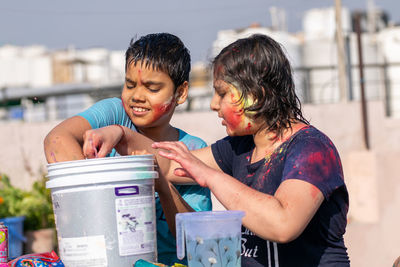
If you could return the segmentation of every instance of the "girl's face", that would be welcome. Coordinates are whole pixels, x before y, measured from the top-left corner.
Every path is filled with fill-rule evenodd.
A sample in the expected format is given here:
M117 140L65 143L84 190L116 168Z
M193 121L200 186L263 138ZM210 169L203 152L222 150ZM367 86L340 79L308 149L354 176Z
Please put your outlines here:
M226 131L229 136L237 136L250 135L255 133L259 129L259 125L258 125L247 116L244 111L245 107L250 105L249 101L243 100L239 101L241 94L239 90L233 85L222 80L218 78L214 78L213 85L214 83L214 95L210 105L211 109L217 112L219 117L223 119L221 124L226 127ZM218 77L215 74L214 77Z
M132 64L127 68L124 86L121 97L125 111L134 124L139 128L156 127L164 124L168 124L176 106L180 101L179 97L175 97L175 86L169 75L161 71L157 71L150 67L142 66L140 60L136 65Z

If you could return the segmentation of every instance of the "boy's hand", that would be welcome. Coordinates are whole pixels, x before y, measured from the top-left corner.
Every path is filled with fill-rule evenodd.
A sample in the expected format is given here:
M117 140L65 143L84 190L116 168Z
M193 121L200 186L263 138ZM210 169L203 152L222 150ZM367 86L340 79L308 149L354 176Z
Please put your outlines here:
M83 146L83 153L86 158L91 158L104 157L111 152L113 148L117 145L123 135L123 127L112 125L101 128L88 130L84 133L83 138L84 141Z

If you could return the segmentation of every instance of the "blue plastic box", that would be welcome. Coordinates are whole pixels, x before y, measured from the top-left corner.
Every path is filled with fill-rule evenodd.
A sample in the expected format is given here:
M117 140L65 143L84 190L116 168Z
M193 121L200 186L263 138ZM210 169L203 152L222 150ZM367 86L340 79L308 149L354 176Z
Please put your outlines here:
M14 217L0 218L0 222L2 222L8 227L9 239L9 259L13 259L22 255L23 253L23 244L26 240L26 239L23 234L23 225L25 218L24 216L20 216L18 217Z

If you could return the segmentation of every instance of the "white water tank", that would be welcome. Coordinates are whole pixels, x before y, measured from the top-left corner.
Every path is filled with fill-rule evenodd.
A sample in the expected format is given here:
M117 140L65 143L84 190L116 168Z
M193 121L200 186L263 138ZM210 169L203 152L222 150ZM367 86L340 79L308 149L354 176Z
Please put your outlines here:
M34 46L20 47L8 45L0 47L0 87L41 87L50 86L52 83L52 64L50 56L46 49L42 46Z
M334 6L329 8L317 8L308 10L304 15L303 19L303 23L304 35L306 40L321 39L334 39L336 30L335 14L335 10ZM343 6L341 10L341 15L342 29L344 33L351 32L351 20L350 13L348 9Z
M314 9L307 12L303 20L305 38L303 48L303 57L302 61L306 70L307 82L309 86L308 97L311 103L333 103L338 102L341 98L340 94L338 70L337 43L335 33L336 29L334 8L327 9ZM361 38L362 42L364 69L365 91L367 100L375 100L382 97L382 74L380 68L376 65L382 63L382 58L378 48L375 34L363 33ZM348 79L351 83L348 89L347 98L353 100L360 100L360 89L359 66L357 38L355 33L350 32L351 22L350 15L347 9L342 8L342 23L346 49L349 52L351 68L351 72L346 72Z
M77 82L103 83L107 83L110 82L109 67L109 51L104 48L91 48L88 49L76 51L76 58L77 60L74 65L74 73ZM78 60L82 64L77 64Z

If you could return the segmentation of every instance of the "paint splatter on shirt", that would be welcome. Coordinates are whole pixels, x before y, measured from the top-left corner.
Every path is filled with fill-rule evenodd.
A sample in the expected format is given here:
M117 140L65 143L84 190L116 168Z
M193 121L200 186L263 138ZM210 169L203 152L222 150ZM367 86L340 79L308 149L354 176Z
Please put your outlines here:
M284 244L279 244L262 239L243 226L242 233L242 266L350 266L346 248L344 244L343 237L346 228L348 205L348 193L344 182L341 162L337 150L327 136L312 126L305 126L282 144L268 157L254 163L248 160L255 146L252 136L228 137L218 141L212 145L212 151L215 159L221 169L226 173L234 177L243 183L261 192L273 195L282 182L289 179L299 179L312 184L321 191L325 199L317 212L301 235L294 241Z

